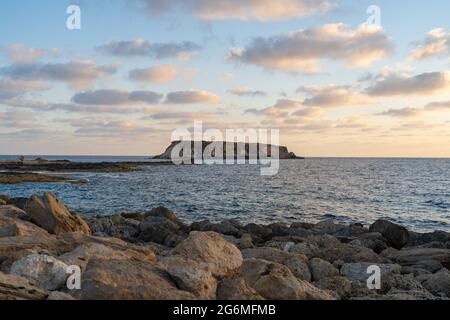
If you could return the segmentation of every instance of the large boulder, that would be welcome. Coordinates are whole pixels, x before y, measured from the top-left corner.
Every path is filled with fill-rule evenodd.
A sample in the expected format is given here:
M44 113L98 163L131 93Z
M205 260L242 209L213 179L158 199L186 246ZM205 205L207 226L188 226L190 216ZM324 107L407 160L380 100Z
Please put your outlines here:
M162 258L159 262L170 276L176 283L179 288L192 293L201 299L216 299L217 280L212 275L209 269L209 265L205 263L200 263L185 257L179 256L170 256Z
M82 276L81 291L79 294L81 299L86 300L177 300L182 299L191 300L196 298L192 293L178 289L175 284L164 270L156 264L138 261L119 260L107 259L109 260L93 258L89 262Z
M245 259L261 259L278 263L282 264L289 268L294 275L299 279L309 281L311 281L311 275L310 271L308 267L308 261L307 257L301 254L294 253L290 253L286 252L273 248L259 247L261 248L248 249L242 250L242 254Z
M388 248L387 240L385 239L381 233L377 232L369 232L371 233L366 233L361 235L354 240L348 244L362 246L371 249L376 253L378 254Z
M288 268L281 264L259 259L245 260L241 268L240 274L250 286L266 299L277 300L331 300L335 298L329 292L319 289L307 282L296 278Z
M384 220L380 219L373 223L369 228L370 232L378 232L382 234L384 238L386 238L388 242L393 248L400 249L404 247L409 241L410 237L408 230L404 227L389 221Z
M86 234L91 234L90 228L82 218L76 215L71 214L70 211L52 194L47 192L41 197L34 195L26 202L25 210L29 215L34 223L51 233L57 235L68 232L80 231Z
M181 242L185 235L179 224L175 221L164 216L150 215L145 218L145 219L139 226L139 233L138 238L143 241L148 242L153 242L164 245L169 246L173 246Z
M243 260L242 255L238 248L231 243L226 241L222 236L214 232L202 232L192 231L189 235L187 239L182 242L174 249L174 253L191 259L198 262L208 264L211 272L214 276L219 277L229 276L238 272Z
M410 232L410 240L408 244L408 246L418 246L422 245L436 242L442 244L450 243L450 233L442 231L435 231L431 233L427 233L419 234L421 233Z
M264 300L264 298L248 285L244 279L240 277L236 277L234 278L225 278L219 285L217 292L217 299L220 300Z
M331 277L333 277L339 275L339 270L329 262L319 258L314 258L310 260L309 264L313 281L318 281L324 278Z
M62 287L66 282L68 275L66 272L68 269L68 265L51 256L42 254L33 254L16 261L11 267L10 273L16 275L26 278L35 283L40 287L50 290L56 290Z
M49 293L45 290L36 286L31 282L27 279L16 275L6 274L0 272L0 300L44 300L48 298Z

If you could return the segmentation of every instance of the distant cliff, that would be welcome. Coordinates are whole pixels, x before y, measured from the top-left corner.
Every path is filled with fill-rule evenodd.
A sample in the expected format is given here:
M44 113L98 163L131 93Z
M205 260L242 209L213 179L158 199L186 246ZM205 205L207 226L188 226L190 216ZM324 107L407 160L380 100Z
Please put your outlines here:
M241 156L244 156L243 151L245 154L245 158L248 159L250 151L255 149L255 145L258 154L261 147L266 148L269 157L271 156L270 151L272 146L258 143L234 143L234 150L235 158L237 158L238 150ZM295 153L289 152L287 147L283 146L278 146L279 150L279 159L303 159L302 157L298 157ZM168 160L171 159L171 155L173 148L182 141L173 141L166 149L164 153L153 157L155 159L164 159ZM204 152L205 148L213 142L209 141L202 141L202 152ZM226 158L226 145L232 143L223 142L223 148L224 158ZM194 149L194 143L192 140L191 145L192 153Z

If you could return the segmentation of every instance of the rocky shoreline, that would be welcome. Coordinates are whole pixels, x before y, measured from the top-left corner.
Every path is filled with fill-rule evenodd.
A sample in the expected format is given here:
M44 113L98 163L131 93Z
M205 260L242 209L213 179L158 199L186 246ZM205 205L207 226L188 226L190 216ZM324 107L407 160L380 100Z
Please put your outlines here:
M31 183L48 183L67 182L75 184L83 184L89 182L82 179L75 179L65 176L60 176L44 174L39 173L23 172L0 172L0 184L8 184Z
M280 222L268 225L244 224L236 220L225 220L219 223L201 221L188 224L178 219L172 211L161 206L144 213L124 213L111 216L82 217L70 211L49 192L41 196L34 196L29 199L0 196L0 299L66 300L79 299L147 299L151 300L180 299L260 300L264 299L297 300L354 300L369 299L392 300L447 300L450 296L450 234L442 231L425 234L413 233L402 226L380 219L367 228L361 224L341 225L329 220L314 224L300 222L289 225ZM368 266L378 266L381 271L381 289L369 290L366 283ZM67 268L75 265L81 269L81 289L67 289L66 282L68 277Z

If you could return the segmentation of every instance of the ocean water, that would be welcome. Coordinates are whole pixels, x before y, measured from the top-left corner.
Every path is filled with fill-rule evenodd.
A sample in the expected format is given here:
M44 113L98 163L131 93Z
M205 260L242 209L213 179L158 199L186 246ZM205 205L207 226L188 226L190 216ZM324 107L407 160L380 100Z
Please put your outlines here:
M260 176L260 167L252 165L235 165L163 166L145 167L140 171L129 173L71 173L72 177L90 180L88 184L80 185L66 183L58 184L41 183L37 184L0 185L0 194L28 197L34 193L53 192L72 210L87 215L107 215L120 212L142 212L160 205L168 206L181 218L190 221L205 219L216 221L226 218L236 218L243 222L269 223L278 221L293 222L300 221L315 222L331 217L344 223L357 222L369 224L379 218L386 218L402 224L415 231L426 232L437 230L450 231L450 159L362 159L340 158L313 158L305 160L281 160L279 173L274 176ZM49 159L66 159L74 161L144 161L146 157L45 157Z

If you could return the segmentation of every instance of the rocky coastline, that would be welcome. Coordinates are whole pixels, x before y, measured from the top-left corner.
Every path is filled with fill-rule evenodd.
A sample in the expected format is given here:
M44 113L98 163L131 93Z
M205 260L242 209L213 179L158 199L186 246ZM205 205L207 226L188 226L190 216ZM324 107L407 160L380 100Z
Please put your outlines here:
M125 213L108 216L81 216L70 211L49 192L41 196L35 195L30 198L12 198L0 195L0 299L64 300L121 299L155 300L180 299L261 300L265 299L294 300L446 300L450 298L450 234L442 231L424 234L412 232L397 224L380 219L369 226L360 224L344 225L328 220L315 224L300 222L292 224L274 223L269 225L245 224L236 220L225 220L219 223L200 221L188 224L177 218L175 213L162 206L142 213ZM68 266L78 266L81 271L81 289L67 289ZM368 289L366 281L369 276L367 268L374 265L381 270L381 284L379 289Z
M76 179L66 176L61 176L45 174L40 173L24 172L0 172L0 184L8 184L31 183L48 183L67 182L75 184L83 184L89 181L81 179Z

